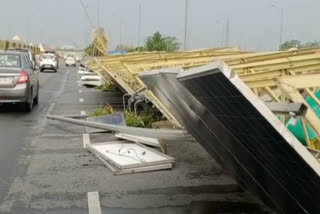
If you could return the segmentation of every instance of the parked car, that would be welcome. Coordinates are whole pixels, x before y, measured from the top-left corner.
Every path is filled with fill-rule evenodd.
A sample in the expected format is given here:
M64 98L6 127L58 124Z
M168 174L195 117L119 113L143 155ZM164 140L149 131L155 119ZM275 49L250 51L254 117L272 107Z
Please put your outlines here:
M41 56L40 67L40 72L41 72L48 69L50 70L54 70L52 71L57 72L58 68L58 63L54 54L44 54Z
M24 111L28 112L32 111L33 105L38 104L39 100L39 83L38 72L36 69L37 66L33 66L28 53L19 51L0 51L0 103L12 103L19 104L23 107Z
M76 67L76 60L74 55L68 55L66 59L66 64L67 68L68 66L72 66Z
M80 64L78 72L79 75L82 75L95 74L87 68L81 64Z
M92 72L93 73L89 72L82 75L84 76L81 77L81 81L82 85L89 87L94 87L102 85L104 83L101 77Z

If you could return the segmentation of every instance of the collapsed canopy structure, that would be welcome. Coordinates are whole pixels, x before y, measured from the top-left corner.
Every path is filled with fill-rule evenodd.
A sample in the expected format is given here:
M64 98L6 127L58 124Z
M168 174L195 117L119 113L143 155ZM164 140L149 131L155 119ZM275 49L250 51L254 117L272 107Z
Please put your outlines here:
M320 103L316 93L320 85L318 81L318 71L320 67L320 54L319 49L314 49L296 50L273 52L261 52L255 53L243 52L235 48L217 48L174 53L156 52L133 53L125 55L109 56L99 57L88 61L87 64L92 70L101 76L107 81L112 81L115 83L134 100L137 94L142 95L146 99L152 102L163 114L167 119L179 126L181 126L175 117L159 100L154 94L145 87L145 85L138 76L139 73L164 68L179 68L186 70L199 66L207 64L216 60L222 60L229 65L232 70L248 85L257 96L271 102L284 103L292 102L299 103L303 103L310 107L310 102L319 107ZM297 125L301 140L305 144L314 149L319 148L318 138L320 140L320 125L317 115L309 108L304 115L301 115ZM278 115L282 122L286 123L289 118L285 115ZM307 96L311 101L305 100ZM140 100L142 96L138 96Z
M236 180L245 188L272 208L278 213L314 213L320 209L314 198L320 194L319 169L319 164L315 159L319 157L320 141L320 49L312 49L294 50L271 52L244 52L235 48L218 48L175 53L155 52L134 53L116 56L105 56L92 59L86 62L87 66L107 81L111 81L118 85L133 102L149 101L171 122L178 126L187 130L219 163L229 169ZM220 64L213 66L209 64L218 60Z

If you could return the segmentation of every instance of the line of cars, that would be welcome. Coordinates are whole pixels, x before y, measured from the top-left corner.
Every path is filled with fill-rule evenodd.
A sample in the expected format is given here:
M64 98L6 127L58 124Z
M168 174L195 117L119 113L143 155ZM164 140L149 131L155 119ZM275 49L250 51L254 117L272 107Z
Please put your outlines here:
M36 58L30 50L19 48L15 48L4 51L0 51L0 105L5 104L19 104L25 112L31 112L34 105L38 104L39 100L39 90L40 86L39 79L39 71L43 72L47 70L52 70L57 73L59 66L59 56L53 51L47 51ZM81 60L81 58L77 59L77 56L73 54L68 54L66 58L66 66L76 66L77 62Z

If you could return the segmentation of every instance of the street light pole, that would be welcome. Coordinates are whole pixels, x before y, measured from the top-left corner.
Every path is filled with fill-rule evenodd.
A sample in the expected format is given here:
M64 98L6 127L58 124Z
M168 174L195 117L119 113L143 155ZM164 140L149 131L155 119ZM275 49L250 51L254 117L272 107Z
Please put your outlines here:
M280 45L282 45L283 37L283 25L284 13L284 9L277 6L278 5L272 4L271 5L272 7L276 9L280 10Z
M26 35L25 42L28 43L29 41L29 16L27 16L26 19Z
M229 47L229 44L230 37L229 33L230 35L229 26L229 15L227 18L226 28L225 41L225 47Z
M97 26L99 29L100 25L100 0L97 0Z
M188 32L188 14L189 10L188 6L189 8L188 2L189 4L189 0L185 0L185 25L184 40L184 49L186 52L187 48Z
M119 41L120 39L119 44L120 46L122 43L122 17L118 14L112 14L113 17L118 17L119 19L119 26L120 24L119 29Z
M281 10L281 18L280 23L281 21L280 28L280 46L282 44L283 34L283 21L284 11L282 7Z
M138 32L138 47L140 47L140 45L141 39L140 41L141 37L141 2L139 5L139 17Z
M120 16L120 45L122 45L122 21Z

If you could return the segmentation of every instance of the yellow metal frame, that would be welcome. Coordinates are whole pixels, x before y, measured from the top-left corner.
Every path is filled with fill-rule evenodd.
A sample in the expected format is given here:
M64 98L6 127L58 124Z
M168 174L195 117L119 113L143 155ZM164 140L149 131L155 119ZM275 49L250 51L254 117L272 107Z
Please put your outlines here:
M36 46L32 46L21 41L14 41L4 40L0 40L0 50L6 50L12 48L23 48L31 50L34 54L38 54L40 53L40 49Z
M138 76L139 72L148 72L156 69L171 68L178 68L186 70L195 67L207 64L217 60L224 60L231 68L253 91L258 96L268 95L274 102L286 102L290 101L306 103L304 99L305 96L311 96L320 107L320 102L313 93L320 87L320 76L318 77L320 69L320 49L310 49L274 52L261 52L257 53L247 52L243 52L238 49L228 48L218 48L216 49L206 49L175 53L155 52L132 53L124 55L99 57L89 62L88 65L92 70L100 74L106 79L114 81L126 92L132 94L145 86ZM172 113L164 106L152 92L146 90L142 92L164 115L169 120L179 126L179 124ZM315 132L319 140L320 138L320 120L310 108L302 118L304 128L308 124ZM315 143L306 136L309 147L316 148ZM285 120L283 115L281 119L284 124Z

